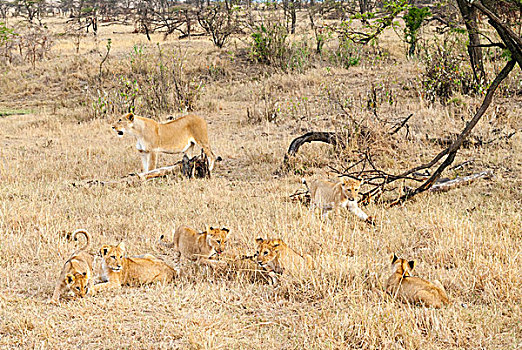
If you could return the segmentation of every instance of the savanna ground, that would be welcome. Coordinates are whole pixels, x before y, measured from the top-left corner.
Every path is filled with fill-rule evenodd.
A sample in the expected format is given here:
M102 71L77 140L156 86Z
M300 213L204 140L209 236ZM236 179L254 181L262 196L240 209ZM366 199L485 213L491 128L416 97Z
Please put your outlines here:
M74 38L58 35L46 61L2 67L0 81L0 235L0 346L6 348L206 348L223 349L334 348L471 348L522 348L522 237L521 222L522 139L519 135L462 149L455 163L473 159L472 170L492 169L497 176L440 194L425 194L394 208L375 201L363 209L378 220L374 228L346 213L324 222L310 214L308 207L289 198L300 186L301 176L326 176L327 165L351 164L357 160L359 147L370 147L382 168L394 173L431 159L443 147L428 140L461 130L483 97L457 95L448 105L427 102L421 86L422 62L404 59L405 46L392 30L386 32L378 45L388 53L370 52L358 65L345 69L321 63L304 70L285 73L248 62L234 50L246 45L244 40L235 40L224 50L215 49L207 37L180 41L155 34L149 44L144 35L132 34L132 27L101 27L97 42L91 36L82 39L79 55L75 53ZM58 306L47 305L60 269L76 244L65 239L63 232L86 227L93 236L91 252L104 243L126 242L129 254L153 253L168 261L172 257L157 247L156 240L181 223L201 230L207 225L228 227L232 233L229 248L253 253L255 237L280 237L298 252L309 253L322 263L307 281L274 287L261 280L253 281L239 274L219 275L188 266L192 274L171 284L131 288L78 300L64 301ZM182 60L184 68L203 84L194 109L209 121L210 138L215 153L223 157L210 180L188 180L176 175L138 185L82 186L83 180L115 180L142 167L132 138L118 139L109 126L120 113L101 113L91 104L107 37L113 39L110 55L103 67L104 85L111 86L127 68L136 48L154 56L159 48ZM391 253L418 261L417 276L442 281L452 302L440 310L402 304L383 294L383 285L389 274L389 257ZM377 130L374 138L365 144L354 142L340 155L328 145L304 145L294 165L296 171L284 176L276 175L290 140L308 130L341 130L347 118L332 101L335 96L347 101L351 117ZM498 128L520 129L521 97L501 93L474 132L474 137L492 141ZM404 130L390 137L367 103L376 95L380 120L400 120L413 113L407 138ZM160 166L179 160L174 156L161 156ZM168 114L156 115L143 109L143 114L164 120ZM49 25L58 34L63 20ZM258 117L247 117L247 108L256 109ZM505 84L517 84L520 75ZM444 175L458 175L454 170Z

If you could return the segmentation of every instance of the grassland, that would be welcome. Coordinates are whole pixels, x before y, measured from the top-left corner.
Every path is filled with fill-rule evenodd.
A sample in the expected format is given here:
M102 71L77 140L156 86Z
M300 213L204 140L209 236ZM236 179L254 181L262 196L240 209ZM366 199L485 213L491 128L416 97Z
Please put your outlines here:
M472 170L493 169L497 177L441 194L422 195L400 207L389 208L384 204L372 203L364 209L378 221L372 228L347 213L326 222L310 214L308 207L288 198L300 185L301 176L325 176L326 165L352 161L359 143L354 142L343 157L326 145L304 145L296 162L297 175L275 176L291 139L308 130L338 130L346 117L326 98L327 89L350 101L350 115L375 129L380 125L366 108L372 86L378 87L380 117L396 121L412 113L409 136L380 134L366 143L377 153L379 164L391 172L431 159L442 147L426 139L460 131L482 97L457 96L452 104L428 103L420 91L421 62L405 59L399 38L390 30L379 44L389 52L388 58L345 69L319 64L302 73L269 71L235 56L231 47L245 45L240 40L221 52L206 38L161 41L161 34L153 35L153 42L184 52L186 69L210 76L197 103L197 111L208 119L212 147L222 158L210 180L186 180L177 175L133 186L72 186L91 179L114 180L141 168L133 139L118 139L109 128L115 115L94 118L86 86L96 77L106 38L112 38L112 52L104 68L107 73L124 70L134 46L142 45L153 53L155 45L146 42L145 37L130 33L132 27L102 27L98 39L84 38L77 55L71 38L58 37L48 59L35 65L3 66L0 87L0 348L52 348L337 349L446 349L451 348L518 349L522 347L522 193L522 140L521 135L461 150L455 162L474 159ZM320 266L307 281L275 287L234 274L223 276L189 265L191 274L171 284L133 288L53 305L46 304L63 263L76 246L63 236L63 232L85 227L93 234L92 251L102 244L125 241L130 254L154 253L170 262L171 257L155 245L160 234L168 234L179 223L202 229L207 225L224 226L232 230L230 248L253 253L255 237L280 237L297 251L315 256ZM452 302L440 311L399 303L383 294L383 285L389 273L389 254L418 260L417 275L442 281ZM492 141L495 128L520 129L521 96L499 97L473 135ZM247 107L262 110L271 105L278 114L275 122L247 119ZM173 156L162 156L159 161L164 166L178 159ZM210 64L224 73L215 78L209 71ZM59 33L59 22L50 28ZM4 111L32 111L18 114ZM384 102L391 94L394 102Z

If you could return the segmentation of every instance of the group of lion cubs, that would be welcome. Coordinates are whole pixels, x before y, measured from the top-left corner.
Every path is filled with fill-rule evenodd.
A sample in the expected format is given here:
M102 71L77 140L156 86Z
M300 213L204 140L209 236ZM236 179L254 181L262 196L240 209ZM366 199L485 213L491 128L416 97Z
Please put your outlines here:
M159 281L169 282L181 274L181 257L208 265L223 264L230 266L238 266L229 262L249 262L258 267L275 285L284 274L289 278L306 275L313 267L311 256L302 256L290 248L280 239L256 238L257 250L253 256L244 255L228 256L225 250L230 231L225 228L220 229L209 227L203 233L186 226L180 226L175 230L172 243L164 243L164 236L160 236L160 244L174 251L174 268L151 254L126 257L124 242L114 245L103 245L96 255L86 252L90 242L90 236L86 230L77 230L72 234L75 241L80 233L86 237L86 244L80 249L72 254L64 265L50 302L57 303L62 293L82 297L88 294L93 295L101 291L118 288L124 285L134 286L152 283ZM185 152L196 144L200 145L210 161L209 169L212 170L217 159L211 150L208 138L206 121L201 117L193 114L163 123L129 113L117 121L113 128L120 137L126 133L136 138L137 142L136 147L141 155L144 171L156 168L157 153L178 153ZM386 291L394 297L409 303L418 303L438 308L449 301L443 286L438 281L432 282L410 275L416 262L397 258L394 253L391 260L392 273L386 282ZM362 211L357 204L358 191L363 181L344 177L339 181L320 180L302 181L310 194L312 210L316 208L326 217L331 209L337 213L341 207L346 208L355 215L370 224L375 224L374 219Z

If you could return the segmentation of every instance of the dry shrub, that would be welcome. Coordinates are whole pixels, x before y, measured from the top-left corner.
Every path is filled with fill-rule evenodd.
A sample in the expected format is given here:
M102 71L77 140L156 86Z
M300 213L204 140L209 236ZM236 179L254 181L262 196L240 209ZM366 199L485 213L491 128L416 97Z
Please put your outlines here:
M117 70L111 85L93 89L91 96L94 116L102 116L108 114L120 114L128 112L138 111L142 114L155 115L177 111L191 111L195 109L204 83L194 75L185 72L186 55L179 50L164 50L158 45L156 50L143 46L134 46L133 50L126 60Z

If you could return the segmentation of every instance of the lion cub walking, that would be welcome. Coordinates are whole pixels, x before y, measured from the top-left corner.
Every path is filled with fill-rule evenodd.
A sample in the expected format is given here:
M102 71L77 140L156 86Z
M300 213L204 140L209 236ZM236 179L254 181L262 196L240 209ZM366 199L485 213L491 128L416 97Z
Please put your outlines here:
M63 267L57 282L52 296L48 303L57 304L61 295L66 294L75 297L83 297L88 294L92 287L94 282L95 274L93 270L93 265L95 260L94 256L86 251L90 243L90 235L85 229L78 229L73 232L72 237L76 242L78 234L83 234L86 239L86 243L79 249L73 253L65 263Z
M145 172L156 168L157 156L159 152L171 154L184 153L190 148L197 144L202 148L209 160L209 170L212 171L216 158L211 149L208 138L206 121L201 117L194 114L190 114L171 121L159 123L152 119L136 116L132 113L128 113L117 121L111 128L116 131L118 136L122 136L126 133L135 137L137 141L136 148L140 152L143 168Z
M205 259L210 259L223 253L226 247L230 231L226 228L221 229L210 227L204 232L199 232L185 225L181 225L175 230L172 244L163 241L164 235L160 236L159 244L174 249L174 262L176 271L180 272L181 256L193 261Z
M148 254L130 257L125 257L125 244L122 242L117 245L103 245L100 250L103 259L102 270L102 278L108 282L103 283L99 283L93 286L93 292L98 292L103 290L120 288L122 285L135 286L157 282L170 282L175 278L176 274L175 270L163 261L155 256Z
M273 284L277 284L279 279L278 275L286 274L292 277L301 277L309 274L310 270L313 266L312 258L308 254L304 257L299 254L289 247L280 239L264 239L260 237L256 239L257 249L255 256L257 262L270 276Z
M440 281L430 282L421 278L410 276L410 272L415 268L415 261L407 261L404 259L399 259L394 253L391 261L393 274L386 281L386 290L392 297L397 297L403 301L410 303L420 303L429 307L440 308L444 304L449 302L448 297Z
M302 183L306 186L311 196L311 209L319 208L323 217L327 218L329 210L334 210L337 216L340 207L348 208L350 212L351 212L361 219L369 223L374 224L374 219L359 208L357 202L358 191L363 183L363 180L350 179L346 177L342 177L340 181L336 182L328 180L318 179L307 182L303 177Z

